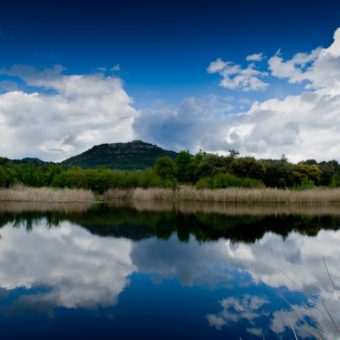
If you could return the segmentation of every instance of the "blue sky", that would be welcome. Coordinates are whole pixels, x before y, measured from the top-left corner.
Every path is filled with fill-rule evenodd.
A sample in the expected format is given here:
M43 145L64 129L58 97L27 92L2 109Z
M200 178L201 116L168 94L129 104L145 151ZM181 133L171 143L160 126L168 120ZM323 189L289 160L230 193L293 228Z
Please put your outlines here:
M326 49L333 44L333 36L340 23L340 4L336 1L291 1L287 0L267 1L136 1L78 1L47 0L41 1L3 1L0 6L0 123L6 132L7 144L0 147L0 154L11 157L21 157L25 155L37 155L45 159L61 159L81 151L94 144L139 138L173 149L187 148L194 152L201 148L214 152L225 152L234 146L244 153L260 157L278 157L284 152L293 159L330 157L339 159L340 155L333 151L325 154L324 149L310 151L314 146L304 143L310 130L303 132L305 121L281 123L289 126L288 131L281 131L282 139L274 141L278 146L274 151L267 148L273 141L261 141L261 136L249 132L258 142L256 147L249 146L253 140L246 141L245 130L256 123L235 121L236 115L251 109L255 102L263 103L270 99L284 100L290 95L298 96L321 87L306 75L296 79L283 64L302 52L309 55L318 47ZM58 105L46 113L40 110L47 104L27 102L27 97L21 98L18 93L29 95L37 94L41 100L49 102L63 95L68 104L70 99L59 83L46 82L46 74L52 72L54 78L63 79L64 85L76 75L86 80L86 89L91 79L109 82L107 88L121 93L119 101L107 96L107 104L113 106L112 112L106 108L102 115L102 128L93 122L89 130L85 119L96 121L89 112L74 116L75 101L66 111L61 112ZM20 138L21 147L13 147L13 141L22 130L20 122L28 120L28 111L40 117L49 128L59 130L36 140L36 124ZM296 72L313 68L318 58L316 51L306 62L294 64ZM220 127L224 125L224 131L205 130L200 127L216 122L216 116ZM208 67L219 58L225 64L219 71L208 72ZM238 71L228 75L235 83L226 85L225 73L230 71L226 65L238 67ZM101 92L90 93L84 91L81 98L94 96L93 100L101 98ZM82 123L81 130L75 128L67 119L68 114L69 120L80 119ZM280 56L279 65L270 66L269 61L276 55ZM266 85L256 87L250 74ZM15 101L17 118L12 118L13 101ZM235 77L247 76L236 86ZM259 54L256 60L245 60L254 54ZM120 81L121 85L113 85L112 78ZM327 146L335 145L338 140L331 140ZM29 79L27 79L27 67L31 67ZM82 108L87 103L76 101ZM106 131L108 124L112 126L112 131ZM302 144L297 156L298 143ZM18 102L24 104L19 109ZM126 121L120 126L122 119Z
M1 5L0 18L0 25L2 33L1 45L1 64L8 67L14 64L25 64L48 68L56 64L62 64L68 73L90 73L101 67L109 68L119 63L121 69L120 76L124 79L126 87L137 102L148 104L147 100L162 99L173 101L181 99L183 95L188 96L209 92L224 93L216 85L218 79L204 72L211 61L220 57L239 63L245 63L245 56L259 51L269 56L281 48L285 56L289 57L299 51L308 51L318 46L330 45L332 36L340 21L340 5L335 1L309 1L307 6L305 1L290 1L286 0L268 1L190 1L62 1L46 0L44 1L7 1Z

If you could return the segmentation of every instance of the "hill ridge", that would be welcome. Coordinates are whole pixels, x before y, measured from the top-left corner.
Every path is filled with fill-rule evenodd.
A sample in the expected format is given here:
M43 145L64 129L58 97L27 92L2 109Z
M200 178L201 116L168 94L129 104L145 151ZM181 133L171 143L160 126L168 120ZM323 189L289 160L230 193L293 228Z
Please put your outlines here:
M123 169L127 170L140 169L144 169L148 167L152 167L157 158L163 156L169 156L174 159L177 155L176 152L169 150L165 150L156 145L140 140L135 140L128 142L105 143L96 145L80 154L73 156L60 163L66 167L78 166L84 168L97 168L102 166L114 169Z

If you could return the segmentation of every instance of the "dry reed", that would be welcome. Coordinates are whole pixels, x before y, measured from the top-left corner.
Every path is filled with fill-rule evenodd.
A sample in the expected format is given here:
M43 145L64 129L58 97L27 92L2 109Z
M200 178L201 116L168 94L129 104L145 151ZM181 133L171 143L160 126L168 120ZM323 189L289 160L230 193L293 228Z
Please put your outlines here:
M8 201L6 202L0 202L0 214L5 212L10 213L36 212L42 212L40 213L49 212L55 212L53 211L59 212L72 213L76 212L77 213L81 213L86 211L92 208L94 202L60 202L54 203L56 202L51 203L41 202L28 202Z
M340 189L312 189L299 191L295 190L275 189L271 188L259 189L230 188L226 189L216 189L212 190L208 189L199 190L190 186L182 186L175 190L160 188L156 188L144 189L140 188L124 190L120 189L111 189L104 193L100 198L105 202L109 202L112 200L121 200L159 202L203 202L231 204L233 203L260 204L329 204L340 203ZM90 190L76 189L31 188L27 187L16 187L9 189L0 189L0 202L43 202L47 203L88 202L94 202L95 196Z
M112 200L107 202L108 206L116 207L127 206L139 211L177 211L185 214L206 213L211 213L229 215L248 215L252 216L275 215L309 215L311 216L334 215L340 216L340 206L337 204L248 204L238 203L206 202L184 201L179 202L161 201L131 200L127 201L117 200Z
M42 188L17 187L9 189L0 189L0 202L31 202L54 203L84 202L94 202L94 195L91 191L87 190L77 189L64 189Z
M208 202L235 203L251 203L282 204L294 204L298 203L321 204L340 203L340 189L311 189L299 191L298 190L278 189L269 188L261 189L227 188L229 189L216 189L212 190L208 189L199 190L189 186L182 186L176 190L158 188L146 189L138 188L126 191L122 190L108 190L103 197L104 201L110 201L111 199L124 198L141 201L165 201L178 202L185 201Z

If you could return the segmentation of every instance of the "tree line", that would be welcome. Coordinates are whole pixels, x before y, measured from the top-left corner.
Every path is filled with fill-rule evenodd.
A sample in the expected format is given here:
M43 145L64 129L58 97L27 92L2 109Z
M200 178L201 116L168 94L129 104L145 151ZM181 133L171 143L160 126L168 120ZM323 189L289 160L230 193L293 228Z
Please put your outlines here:
M231 150L227 156L212 154L201 151L193 155L186 151L181 151L175 159L168 156L159 157L155 162L152 168L141 170L115 170L103 167L95 169L83 169L79 167L66 168L59 164L31 161L13 161L6 158L0 158L0 187L9 187L19 184L35 187L41 187L46 186L60 188L68 187L90 189L96 192L101 193L111 188L131 188L140 187L145 188L156 187L175 188L180 184L194 185L199 189L208 188L212 189L232 187L241 187L245 188L262 187L292 188L301 189L311 188L315 186L330 187L340 187L340 165L336 160L319 162L315 160L306 160L296 164L290 163L284 155L278 160L269 159L263 160L258 160L253 157L240 157L237 151Z

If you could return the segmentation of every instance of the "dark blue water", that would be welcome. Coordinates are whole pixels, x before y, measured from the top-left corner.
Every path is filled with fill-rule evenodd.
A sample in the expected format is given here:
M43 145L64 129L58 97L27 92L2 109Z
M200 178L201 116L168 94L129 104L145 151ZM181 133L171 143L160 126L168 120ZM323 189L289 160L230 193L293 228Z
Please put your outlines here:
M329 215L247 215L165 212L139 212L130 208L110 208L101 207L85 212L58 212L0 213L0 339L197 339L272 339L317 338L336 339L340 337L340 302L338 294L340 253L340 217Z

